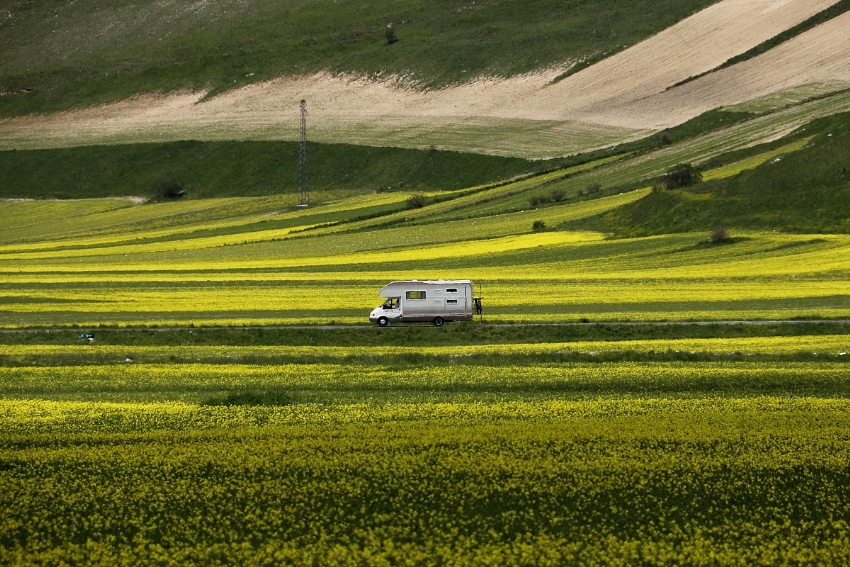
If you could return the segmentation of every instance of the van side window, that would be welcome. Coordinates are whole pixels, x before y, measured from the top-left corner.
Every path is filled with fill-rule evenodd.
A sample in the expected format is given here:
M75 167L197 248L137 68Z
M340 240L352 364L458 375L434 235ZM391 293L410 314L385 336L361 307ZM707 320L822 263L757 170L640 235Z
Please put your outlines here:
M422 300L426 299L426 291L406 291L406 298L412 300Z
M459 291L455 288L449 288L445 290L447 291L445 292L450 293L456 293Z
M458 302L458 300L456 299L447 299L446 302L448 304L455 304L455 306Z

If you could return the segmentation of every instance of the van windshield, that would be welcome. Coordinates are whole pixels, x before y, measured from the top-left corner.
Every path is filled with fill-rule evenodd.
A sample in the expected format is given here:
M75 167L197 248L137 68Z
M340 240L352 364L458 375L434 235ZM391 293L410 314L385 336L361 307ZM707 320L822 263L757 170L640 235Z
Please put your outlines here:
M390 298L386 300L382 306L383 309L398 309L399 305L400 298L394 297L395 298Z

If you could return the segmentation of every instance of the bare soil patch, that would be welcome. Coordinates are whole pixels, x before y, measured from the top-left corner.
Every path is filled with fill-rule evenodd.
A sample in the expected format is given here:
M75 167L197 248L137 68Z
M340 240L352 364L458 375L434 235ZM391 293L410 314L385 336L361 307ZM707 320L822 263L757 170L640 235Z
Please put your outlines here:
M769 98L772 94L780 102L785 92L791 103L802 95L818 96L850 87L850 11L829 21L755 58L707 75L695 81L656 95L622 105L614 112L598 113L595 121L633 127L650 127L670 121L681 122L714 108L737 105L739 109L744 108L759 110L759 105L743 106L743 102ZM761 109L770 109L769 104Z

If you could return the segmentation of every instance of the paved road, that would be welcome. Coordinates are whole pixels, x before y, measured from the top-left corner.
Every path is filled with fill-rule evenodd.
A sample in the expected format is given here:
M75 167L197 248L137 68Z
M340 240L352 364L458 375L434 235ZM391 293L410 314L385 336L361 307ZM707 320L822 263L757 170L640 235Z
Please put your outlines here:
M128 332L151 331L155 332L229 330L319 330L378 329L377 325L302 325L296 326L274 325L272 326L211 326L189 327L111 327L73 328L65 327L22 329L0 329L0 333L20 333L69 331L86 332L108 331L113 332ZM722 325L747 325L758 326L783 324L790 325L807 324L840 325L850 324L850 320L724 320L719 321L625 322L587 322L504 324L484 324L493 327L513 327L517 328L546 326L550 327L567 326L571 327L602 326L699 326ZM402 328L410 325L391 325L386 328Z

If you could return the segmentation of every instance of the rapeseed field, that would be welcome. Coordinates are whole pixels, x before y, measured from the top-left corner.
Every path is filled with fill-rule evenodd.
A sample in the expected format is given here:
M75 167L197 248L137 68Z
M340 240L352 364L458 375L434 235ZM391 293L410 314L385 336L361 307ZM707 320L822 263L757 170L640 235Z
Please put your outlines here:
M648 193L647 189L539 209L464 219L452 218L463 208L405 221L404 201L397 194L357 197L303 211L287 211L282 199L254 198L235 204L231 198L201 206L194 202L133 205L95 200L85 206L76 204L77 223L59 222L45 213L46 203L5 203L11 214L19 204L22 216L33 212L34 218L0 237L0 325L7 327L47 325L216 325L324 323L348 324L364 322L369 309L380 301L375 292L390 279L472 278L485 296L486 316L490 322L539 322L826 318L845 318L850 312L846 289L850 241L843 235L799 235L753 232L736 234L730 244L711 246L703 234L678 234L647 238L610 240L593 231L530 230L536 220L547 226L620 207ZM436 206L440 207L470 198L461 192ZM472 198L491 191L504 192L511 185L473 192ZM69 211L64 203L55 202L57 218ZM359 215L378 210L379 215L364 221ZM516 181L522 189L531 182Z
M0 548L0 564L513 565L850 564L850 459L848 346L850 239L845 235L736 231L721 245L696 232L614 240L596 230L569 231L565 223L606 214L652 193L646 178L682 154L636 157L643 176L622 191L607 186L632 174L619 155L577 168L467 190L424 194L421 209L401 194L332 195L304 210L283 196L138 204L125 200L0 203L7 224L0 235ZM452 325L369 328L365 318L390 280L471 278L484 299L484 318ZM707 171L714 179L730 176L805 146L806 139ZM558 195L538 208L531 200Z
M68 350L47 345L11 348L18 361L5 360L0 372L3 518L0 527L0 557L5 564L81 563L400 564L582 564L844 563L850 556L847 516L850 445L846 424L850 411L846 365L836 356L825 362L524 363L511 357L512 345L501 345L504 365L466 363L446 349L423 364L366 362L278 364L141 362L127 358L99 364L41 365ZM185 356L240 356L239 347L184 349ZM839 337L810 338L800 344L836 347ZM119 350L99 347L90 356L112 355ZM390 354L386 349L374 353L377 360ZM352 351L337 351L343 361Z

